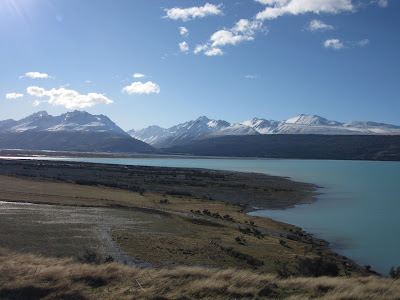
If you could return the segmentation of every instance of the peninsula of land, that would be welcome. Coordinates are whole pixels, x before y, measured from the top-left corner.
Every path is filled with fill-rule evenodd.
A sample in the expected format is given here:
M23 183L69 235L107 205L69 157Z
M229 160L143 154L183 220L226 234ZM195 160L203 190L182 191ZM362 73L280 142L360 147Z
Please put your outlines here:
M281 276L363 276L374 273L369 268L361 267L349 259L330 250L327 242L316 238L297 227L265 218L250 216L245 212L258 208L284 208L315 200L316 186L311 184L295 182L285 178L260 174L200 169L172 168L37 160L22 160L0 159L0 248L4 248L2 256L13 251L57 258L70 258L91 262L89 257L96 258L95 262L114 260L124 264L148 268L152 270L181 267L202 268L230 268L262 274L266 273Z

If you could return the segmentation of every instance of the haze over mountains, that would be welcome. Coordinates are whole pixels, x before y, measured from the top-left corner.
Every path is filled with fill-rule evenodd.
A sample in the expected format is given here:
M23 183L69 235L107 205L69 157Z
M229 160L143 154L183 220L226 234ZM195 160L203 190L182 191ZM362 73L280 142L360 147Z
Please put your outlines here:
M131 136L139 140L146 142L156 148L166 148L185 144L192 140L200 138L218 136L231 136L281 134L300 134L329 135L400 135L400 126L393 125L368 121L355 121L347 123L343 123L326 119L316 115L307 115L301 114L284 121L267 120L255 118L250 120L234 124L221 120L213 120L203 116L195 120L180 124L167 129L154 125L138 131L133 130L127 131Z

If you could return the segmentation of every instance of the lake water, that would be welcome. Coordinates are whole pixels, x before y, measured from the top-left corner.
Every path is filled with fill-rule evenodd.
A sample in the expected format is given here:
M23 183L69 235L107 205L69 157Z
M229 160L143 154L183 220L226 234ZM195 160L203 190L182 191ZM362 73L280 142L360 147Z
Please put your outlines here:
M318 201L312 204L300 205L290 209L282 210L264 210L250 213L254 215L271 218L298 226L311 233L330 242L333 250L350 258L363 265L368 263L375 270L386 275L392 265L400 266L400 162L344 161L310 160L287 160L247 159L198 159L176 158L63 158L61 160L137 165L200 168L205 168L225 170L258 172L272 175L287 176L295 180L313 183L323 187Z

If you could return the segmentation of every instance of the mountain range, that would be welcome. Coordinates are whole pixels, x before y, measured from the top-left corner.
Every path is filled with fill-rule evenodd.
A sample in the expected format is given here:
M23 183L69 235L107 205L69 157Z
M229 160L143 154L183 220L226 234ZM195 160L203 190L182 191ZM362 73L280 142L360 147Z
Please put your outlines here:
M59 116L51 116L45 111L40 111L18 121L10 119L4 121L0 121L0 132L13 133L46 131L53 132L61 132L65 131L74 132L105 132L116 135L126 136L128 134L119 127L106 116L102 115L92 115L83 111L78 111L68 112Z
M278 158L390 160L400 160L400 126L364 121L356 121L348 123L333 121L314 115L298 115L285 121L268 120L255 118L251 120L233 124L223 120L213 120L204 116L166 129L158 126L151 126L142 130L125 132L105 115L95 115L82 111L68 112L59 116L51 116L45 111L40 111L20 120L8 120L0 121L0 149L14 149L91 152L131 153L181 154L186 155L253 157Z
M107 116L101 115L93 115L83 111L78 111L68 112L59 116L51 116L45 111L40 111L18 121L11 119L0 121L0 147L4 149L52 150L74 151L97 152L142 152L151 151L153 148L147 144L133 138L113 122Z
M213 120L203 116L197 119L168 128L164 128L154 125L137 131L133 130L127 131L131 136L149 144L156 148L167 148L185 144L193 140L201 138L217 136L237 136L260 135L283 134L346 135L400 135L400 126L393 125L368 121L355 121L347 123L343 123L326 119L316 115L309 115L301 114L284 121L279 121L254 118L250 120L234 124L221 120Z

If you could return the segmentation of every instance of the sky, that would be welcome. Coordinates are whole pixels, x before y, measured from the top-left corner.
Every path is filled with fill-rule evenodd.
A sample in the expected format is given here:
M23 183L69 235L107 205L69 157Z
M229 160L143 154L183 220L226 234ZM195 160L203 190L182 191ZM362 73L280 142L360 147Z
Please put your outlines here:
M366 120L400 125L400 17L400 1L394 0L183 0L0 0L0 120L23 118L37 111L46 110L49 114L56 115L75 110L84 110L92 114L105 114L124 130L144 128L151 125L168 127L203 116L235 123L256 117L279 121L288 119L298 114L316 114L331 120L343 122Z

